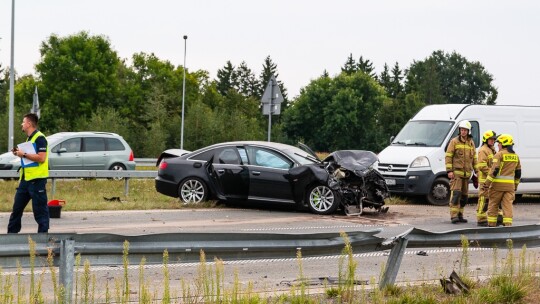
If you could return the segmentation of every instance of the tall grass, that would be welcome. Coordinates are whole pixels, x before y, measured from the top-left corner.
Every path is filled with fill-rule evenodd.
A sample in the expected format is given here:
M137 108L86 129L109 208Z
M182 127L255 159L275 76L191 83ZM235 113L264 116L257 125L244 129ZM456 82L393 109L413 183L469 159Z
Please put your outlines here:
M96 274L92 272L89 260L83 261L81 270L81 254L77 255L75 260L76 272L74 288L75 296L72 303L162 303L166 304L175 303L268 304L281 303L285 304L346 303L524 303L536 303L538 298L540 282L536 275L538 269L536 256L528 253L525 245L516 256L511 239L507 244L507 253L504 259L498 260L498 250L494 250L494 268L489 278L483 281L478 280L468 294L454 295L445 295L441 288L433 285L413 286L389 286L382 290L356 289L358 265L354 257L352 247L346 233L341 233L345 245L339 260L337 285L333 286L325 282L323 294L311 292L304 271L304 263L301 251L297 250L298 279L288 293L265 296L260 291L254 292L252 281L242 286L237 271L234 272L234 281L231 287L227 285L224 278L224 262L215 258L213 266L207 263L205 253L201 250L196 279L190 282L180 277L179 291L169 284L172 280L169 268L169 253L165 250L163 254L162 269L162 280L159 288L150 286L145 273L146 259L142 257L138 270L138 293L132 297L128 272L129 262L129 243L124 241L122 276L114 279L114 286L110 286L108 279L102 288L98 287ZM0 270L0 303L64 303L65 291L57 282L57 272L53 264L53 252L49 250L47 256L47 262L39 276L35 278L36 272L35 264L36 258L35 243L29 238L30 258L30 273L28 289L24 286L21 264L17 263L16 278L5 274ZM474 280L469 269L469 241L462 236L462 250L459 271L463 279ZM45 268L49 269L50 279L53 283L53 295L46 297L43 288L45 277ZM374 287L377 281L373 277L370 281ZM18 285L13 284L15 278Z

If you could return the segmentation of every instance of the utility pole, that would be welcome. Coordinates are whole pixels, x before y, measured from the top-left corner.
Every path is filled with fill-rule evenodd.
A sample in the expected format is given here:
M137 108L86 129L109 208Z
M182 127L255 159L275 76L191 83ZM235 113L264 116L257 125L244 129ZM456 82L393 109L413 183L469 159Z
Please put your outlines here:
M12 8L11 31L11 49L10 72L10 87L9 89L10 93L9 98L9 105L8 126L8 152L13 148L14 132L14 80L15 76L14 63L14 34L15 4L15 0L12 0Z

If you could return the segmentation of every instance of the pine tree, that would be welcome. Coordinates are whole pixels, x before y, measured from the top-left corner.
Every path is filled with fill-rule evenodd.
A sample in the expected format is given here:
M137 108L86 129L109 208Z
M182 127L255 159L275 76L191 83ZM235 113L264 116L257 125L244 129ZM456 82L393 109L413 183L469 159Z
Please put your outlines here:
M263 69L261 73L259 78L260 88L258 98L261 98L272 75L275 77L282 94L284 101L282 104L282 112L284 109L286 107L288 102L287 95L287 91L283 84L279 79L279 74L277 71L277 66L268 55L263 64Z
M234 67L230 61L227 61L226 65L222 69L218 69L217 74L217 90L222 96L226 96L230 89L234 89L238 87L237 78L237 73Z
M354 73L358 70L358 66L356 62L353 57L352 52L347 59L344 65L341 69L342 72L348 75L350 75Z
M389 96L390 96L391 77L388 65L385 63L382 71L378 79L379 84L384 88Z
M390 92L390 97L396 98L402 94L404 89L402 82L403 77L402 73L403 73L399 66L398 62L396 62L392 70L391 79L390 89L389 94Z
M357 70L363 71L365 73L375 79L377 79L377 76L374 71L373 63L368 59L364 60L363 57L364 56L360 56L357 66Z
M237 80L237 91L241 94L246 97L257 97L258 91L260 86L259 82L254 74L251 70L243 60L236 70Z

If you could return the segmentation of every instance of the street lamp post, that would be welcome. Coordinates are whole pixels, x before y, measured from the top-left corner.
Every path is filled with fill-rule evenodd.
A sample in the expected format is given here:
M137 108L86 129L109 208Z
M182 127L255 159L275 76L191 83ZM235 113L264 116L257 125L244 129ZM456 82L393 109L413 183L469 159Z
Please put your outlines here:
M187 40L188 36L184 35L183 37L184 41L184 46L185 46L184 50L184 54L183 75L183 83L182 100L182 104L181 123L181 138L180 149L183 149L184 121L185 98L185 88L186 68L186 60Z
M14 29L15 7L15 0L12 0L12 5L11 28L11 49L10 72L10 80L9 89L10 93L9 97L8 124L9 124L8 129L8 150L11 150L13 148L14 132L14 80L15 76L14 63Z

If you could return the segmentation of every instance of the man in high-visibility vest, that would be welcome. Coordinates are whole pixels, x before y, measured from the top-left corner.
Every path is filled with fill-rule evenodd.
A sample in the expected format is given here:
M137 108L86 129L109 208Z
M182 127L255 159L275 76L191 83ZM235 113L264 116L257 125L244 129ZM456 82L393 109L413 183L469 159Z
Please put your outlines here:
M46 185L49 174L48 169L48 146L46 138L44 134L37 130L38 122L39 118L36 114L31 113L24 115L21 126L23 131L27 136L27 145L18 145L22 147L12 149L13 154L21 158L20 179L19 186L16 192L12 212L9 221L7 231L9 233L20 233L23 211L31 199L34 218L38 225L38 233L47 233L49 228L49 213L47 203Z
M503 217L503 226L512 226L513 222L513 202L515 198L515 194L521 177L521 166L519 158L513 149L514 142L512 136L508 134L502 134L497 137L497 141L499 146L499 150L493 158L493 164L490 170L483 188L489 190L489 202L487 216L488 226L493 227L497 226L497 221L499 205L502 205Z
M464 218L464 208L468 201L468 185L471 177L477 166L477 158L475 146L471 132L472 126L469 121L465 120L459 123L459 134L451 140L446 151L445 161L447 173L450 180L451 191L450 202L450 215L452 224L463 223L467 223L467 219Z

